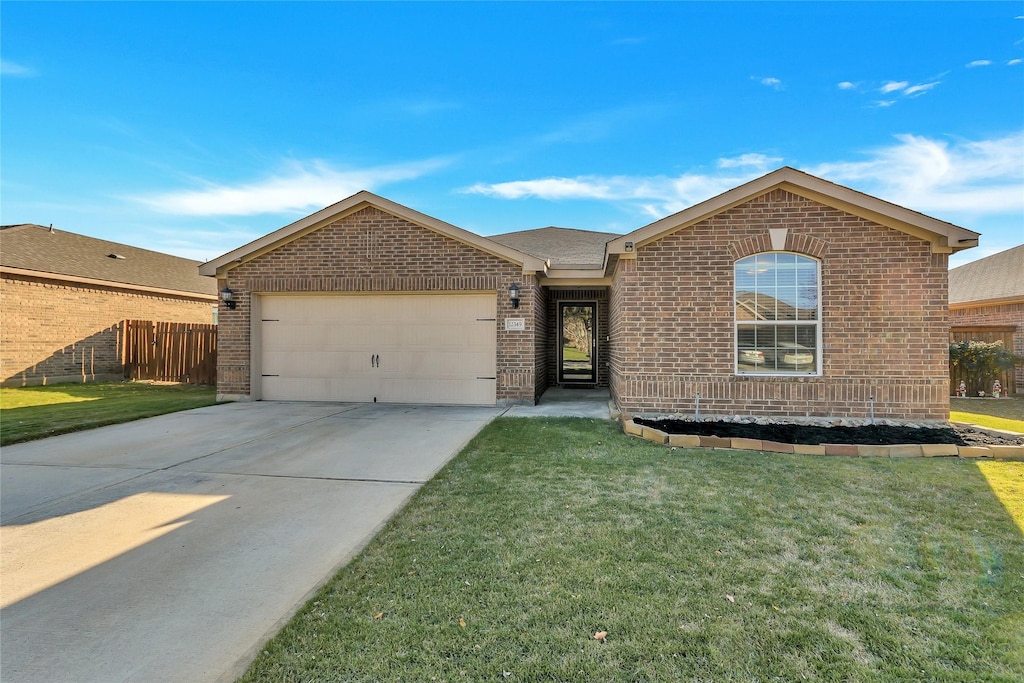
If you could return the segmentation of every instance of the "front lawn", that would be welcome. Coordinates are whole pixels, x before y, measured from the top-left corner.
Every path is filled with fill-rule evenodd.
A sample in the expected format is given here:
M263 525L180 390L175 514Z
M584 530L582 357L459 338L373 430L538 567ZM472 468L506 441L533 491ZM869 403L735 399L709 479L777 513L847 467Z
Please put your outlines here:
M262 651L242 681L655 681L876 680L1019 681L1024 675L1024 463L929 459L888 460L671 449L624 436L613 422L578 419L505 418L494 421L401 512L355 560L326 585Z
M142 383L95 383L91 384L63 384L44 386L0 389L0 446L168 413L216 404L216 390L212 387L197 387L190 385L157 385Z
M950 397L950 421L965 422L991 428L1024 433L1024 398L1019 397L994 399L990 398L986 399L964 398Z

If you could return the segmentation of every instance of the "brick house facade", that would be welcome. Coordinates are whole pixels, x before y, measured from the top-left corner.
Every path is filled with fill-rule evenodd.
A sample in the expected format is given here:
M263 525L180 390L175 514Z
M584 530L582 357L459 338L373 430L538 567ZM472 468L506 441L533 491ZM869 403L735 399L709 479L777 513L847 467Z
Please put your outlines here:
M612 367L612 394L624 412L693 412L699 392L703 410L718 414L742 414L868 416L873 395L875 415L902 418L947 419L947 350L945 288L946 254L933 254L927 242L778 188L637 249L634 260L620 262L613 287L617 348ZM820 262L822 368L819 376L739 375L734 368L733 265L739 258L772 250L768 227L787 230L781 251L808 255Z
M495 402L535 402L550 385L607 386L623 413L693 411L697 393L707 413L794 416L881 416L899 419L947 419L947 254L976 244L976 234L786 167L624 236L551 228L484 238L364 192L203 265L201 271L231 288L240 304L221 315L219 394L229 398L260 398L261 375L256 370L258 328L250 310L251 298L309 292L330 295L490 292L496 313ZM738 265L761 255L796 263L814 278L813 307L784 324L771 321L795 309L779 297L773 314L742 323L738 315ZM570 310L585 322L593 349L571 350L562 336ZM777 338L764 349L743 350L738 337L753 328L763 335L772 327ZM519 287L519 307L512 307L509 285ZM782 338L799 327L800 343ZM774 369L766 372L765 352Z
M121 344L122 322L132 319L210 324L216 304L215 283L197 274L198 262L34 225L5 226L0 234L0 278L0 380L4 386L27 386L67 382L118 381L124 378Z

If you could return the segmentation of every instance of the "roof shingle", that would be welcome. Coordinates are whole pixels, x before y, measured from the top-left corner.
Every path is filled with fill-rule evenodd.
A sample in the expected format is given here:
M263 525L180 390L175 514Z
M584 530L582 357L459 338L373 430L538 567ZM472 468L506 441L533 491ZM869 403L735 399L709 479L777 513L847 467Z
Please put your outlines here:
M570 228L546 227L491 236L487 238L503 245L545 260L550 260L553 265L570 266L600 266L604 264L606 243L621 235L614 233L597 232Z
M199 262L183 258L33 224L0 226L0 265L8 267L59 275L87 278L125 284L216 296L216 281L212 278L201 276L198 271Z
M1005 299L1016 297L1024 297L1024 244L949 270L949 300L951 304L958 303Z

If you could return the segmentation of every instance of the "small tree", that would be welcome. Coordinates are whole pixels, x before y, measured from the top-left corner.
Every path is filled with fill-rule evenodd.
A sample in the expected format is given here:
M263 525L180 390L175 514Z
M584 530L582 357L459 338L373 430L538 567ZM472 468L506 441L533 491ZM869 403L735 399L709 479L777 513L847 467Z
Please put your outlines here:
M949 344L949 361L951 370L960 368L965 374L969 396L977 396L982 391L990 394L993 381L1002 370L1009 370L1024 361L1024 357L1018 356L1003 347L1002 341L988 342L972 340Z

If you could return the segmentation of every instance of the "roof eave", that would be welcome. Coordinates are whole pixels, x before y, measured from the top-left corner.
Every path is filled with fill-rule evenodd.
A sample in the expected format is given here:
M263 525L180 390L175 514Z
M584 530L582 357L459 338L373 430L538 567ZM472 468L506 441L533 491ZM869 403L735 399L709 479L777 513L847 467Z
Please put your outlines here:
M949 309L956 310L971 308L978 308L992 306L1019 304L1024 304L1024 295L1012 295L1010 296L987 299L982 299L966 301L949 301Z
M26 269L0 265L0 273L58 281L106 287L125 290L136 291L217 302L217 295L191 291L156 287L152 286L57 273L51 272Z

